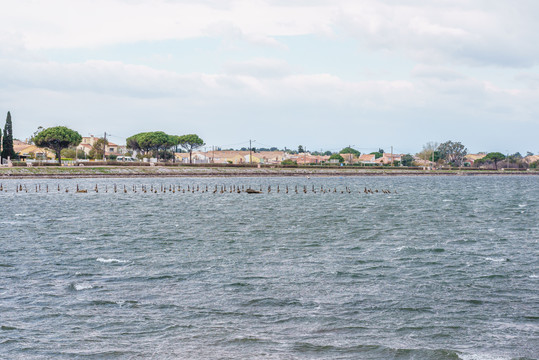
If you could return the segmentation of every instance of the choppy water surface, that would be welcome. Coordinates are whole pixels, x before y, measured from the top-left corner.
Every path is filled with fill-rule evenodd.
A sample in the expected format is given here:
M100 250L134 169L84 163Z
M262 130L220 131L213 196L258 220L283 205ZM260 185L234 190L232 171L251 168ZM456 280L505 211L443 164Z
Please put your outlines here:
M4 180L0 201L0 358L117 358L134 359L157 358L214 359L253 358L286 359L537 359L539 352L539 178L531 177L446 177L211 179ZM257 195L230 193L140 193L140 186L193 186L235 185L272 186L272 193ZM364 188L397 190L397 194L363 194ZM338 188L337 193L311 193L312 186ZM307 187L308 193L283 192L285 185ZM86 194L73 193L76 184L90 191ZM14 192L19 183L29 191ZM115 183L121 191L110 191ZM43 189L35 193L36 183ZM339 193L347 187L353 192Z

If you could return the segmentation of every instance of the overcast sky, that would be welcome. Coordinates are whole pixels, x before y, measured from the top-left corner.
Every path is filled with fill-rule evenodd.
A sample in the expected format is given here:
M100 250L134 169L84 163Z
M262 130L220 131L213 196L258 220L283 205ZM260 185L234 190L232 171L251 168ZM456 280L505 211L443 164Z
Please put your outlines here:
M250 138L257 147L273 146L295 148L301 144L308 150L337 150L351 144L364 153L382 148L404 153L417 153L426 142L461 141L470 151L539 152L539 0L242 0L0 0L0 107L1 125L7 111L11 111L15 137L25 140L40 126L66 125L83 135L111 133L110 141L121 143L136 132L160 130L173 134L198 133L209 146L246 147Z

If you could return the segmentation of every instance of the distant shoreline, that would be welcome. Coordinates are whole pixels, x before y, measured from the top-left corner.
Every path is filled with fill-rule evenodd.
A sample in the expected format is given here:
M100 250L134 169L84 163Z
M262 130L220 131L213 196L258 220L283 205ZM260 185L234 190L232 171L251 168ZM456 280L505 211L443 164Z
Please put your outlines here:
M327 168L310 168L306 167L298 168L271 168L265 167L261 168L215 167L168 167L164 166L146 167L113 166L81 167L52 167L24 167L0 168L0 179L24 179L39 178L48 179L93 178L136 178L159 177L342 177L365 176L513 176L518 175L525 176L539 175L539 171L515 171L455 170L421 170L399 169L392 168L388 169L347 168L343 169Z

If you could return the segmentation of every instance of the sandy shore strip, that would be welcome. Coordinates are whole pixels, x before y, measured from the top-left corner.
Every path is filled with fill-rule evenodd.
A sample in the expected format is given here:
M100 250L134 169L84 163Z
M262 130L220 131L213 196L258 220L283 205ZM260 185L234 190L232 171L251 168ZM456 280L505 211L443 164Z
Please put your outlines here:
M0 178L8 179L19 178L75 178L162 177L280 177L297 176L302 177L369 176L471 176L494 175L539 175L539 171L509 171L459 170L414 170L397 168L379 169L351 168L295 168L265 167L260 168L250 167L243 168L239 167L182 166L174 167L166 166L144 167L131 166L65 167L49 167L27 167L0 168Z

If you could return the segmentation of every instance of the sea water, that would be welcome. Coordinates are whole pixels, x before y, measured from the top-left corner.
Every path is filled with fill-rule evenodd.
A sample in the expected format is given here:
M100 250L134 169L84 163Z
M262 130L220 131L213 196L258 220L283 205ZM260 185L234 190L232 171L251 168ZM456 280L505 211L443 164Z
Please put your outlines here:
M161 178L143 179L3 180L0 196L0 357L7 359L104 359L240 359L538 359L539 353L539 178L533 176L473 177L231 178ZM229 193L231 186L262 190L263 194ZM75 193L76 186L89 192ZM155 191L142 192L142 185Z

